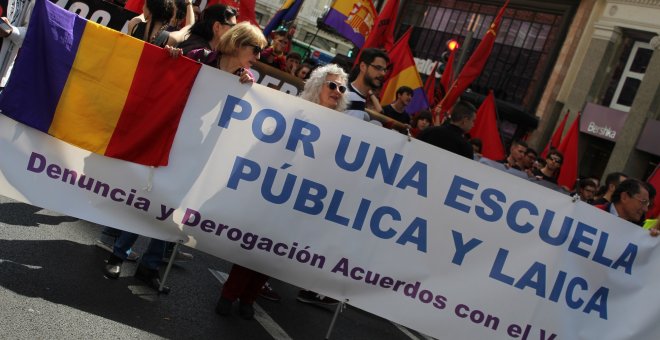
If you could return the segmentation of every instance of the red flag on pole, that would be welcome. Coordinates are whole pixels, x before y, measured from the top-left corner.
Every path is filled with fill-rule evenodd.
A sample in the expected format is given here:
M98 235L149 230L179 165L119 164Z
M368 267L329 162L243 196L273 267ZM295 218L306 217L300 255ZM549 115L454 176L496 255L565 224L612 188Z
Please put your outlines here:
M650 184L655 188L658 193L656 196L652 206L649 209L646 215L647 218L657 218L660 213L660 165L657 165L653 173L649 177L646 181Z
M481 139L482 143L482 156L492 160L497 160L504 159L505 155L505 151L499 132L497 122L497 118L495 98L492 90L490 90L488 95L478 109L475 124L469 133L471 137Z
M224 4L238 9L238 13L237 20L239 22L248 21L254 25L259 26L256 17L255 6L256 0L242 0L238 1L234 0L209 0L206 7L216 4Z
M578 146L579 130L580 112L572 124L566 136L562 140L557 150L563 155L563 160L558 179L558 184L563 187L573 190L578 174Z
M560 143L567 120L568 117L571 111L567 111L564 117L552 136L551 139L543 151L540 156L541 156L544 160L551 147L552 148L558 148Z
M485 65L492 50L502 17L510 0L507 0L494 19L489 29L474 52L472 54L448 90L446 95L434 110L434 114L438 114L450 110L460 96L481 73Z
M424 90L426 94L429 106L430 107L434 106L435 104L435 95L436 71L438 64L438 62L436 62L433 67L431 72L427 78L425 83L424 86Z
M440 79L440 83L442 88L443 99L447 92L449 87L452 82L453 72L453 66L455 57L455 53L457 49L452 49L445 65L445 68L442 74Z
M368 48L381 48L389 51L394 46L394 32L399 4L399 0L388 0L379 14L373 27L369 33L356 58L355 63L359 60L360 56L362 50Z

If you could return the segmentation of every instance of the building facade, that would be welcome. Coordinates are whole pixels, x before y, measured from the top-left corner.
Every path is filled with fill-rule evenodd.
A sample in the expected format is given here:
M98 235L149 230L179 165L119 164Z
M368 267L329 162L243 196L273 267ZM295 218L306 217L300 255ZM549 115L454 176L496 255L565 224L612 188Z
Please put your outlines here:
M660 58L658 33L660 33L660 0L593 0L583 2L562 50L566 57L556 64L554 70L558 74L547 84L537 114L541 119L540 127L533 135L532 141L539 146L544 145L560 117L570 110L569 123L581 112L579 158L581 176L601 178L609 172L622 171L635 178L646 179L660 160Z

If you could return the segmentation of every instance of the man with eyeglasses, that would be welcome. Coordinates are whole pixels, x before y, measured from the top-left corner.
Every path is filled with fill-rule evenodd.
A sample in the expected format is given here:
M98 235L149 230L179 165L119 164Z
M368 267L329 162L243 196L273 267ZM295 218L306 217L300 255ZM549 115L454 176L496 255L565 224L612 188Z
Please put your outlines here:
M383 84L389 68L390 59L385 51L373 48L367 48L362 51L358 65L357 65L359 72L353 82L349 83L348 90L348 95L349 105L345 113L356 118L367 121L371 121L369 114L365 111L367 99L371 99L370 97L375 95L374 91L380 89Z
M651 202L647 184L637 179L630 178L625 180L619 184L612 195L612 199L611 203L600 205L596 205L597 208L604 210L625 220L637 224L643 219L649 207ZM650 230L651 236L657 236L660 234L658 229L654 228Z
M549 152L546 158L546 165L539 170L535 168L532 171L533 174L537 179L546 181L557 184L557 178L563 159L563 155L559 152L555 150Z

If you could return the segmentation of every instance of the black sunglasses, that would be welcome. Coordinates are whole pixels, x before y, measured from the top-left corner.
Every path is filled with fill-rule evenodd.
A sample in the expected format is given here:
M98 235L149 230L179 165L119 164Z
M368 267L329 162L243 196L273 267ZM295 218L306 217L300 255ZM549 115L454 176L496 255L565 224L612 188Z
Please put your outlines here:
M244 46L248 46L252 47L253 51L253 53L255 56L260 54L261 53L263 49L260 46L248 43L246 44L244 44Z
M326 81L325 83L327 84L330 90L334 91L338 89L340 93L344 94L347 88L345 87L347 86L340 85L337 83L333 81Z

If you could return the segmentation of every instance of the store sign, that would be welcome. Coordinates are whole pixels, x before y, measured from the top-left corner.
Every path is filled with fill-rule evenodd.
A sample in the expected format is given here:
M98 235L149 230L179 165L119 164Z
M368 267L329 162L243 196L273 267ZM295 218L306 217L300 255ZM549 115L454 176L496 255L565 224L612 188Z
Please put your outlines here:
M642 132L640 136L636 147L640 150L659 156L660 156L660 134L658 133L660 130L660 120L648 119Z
M582 115L580 123L580 131L601 138L612 141L616 141L618 134L618 132L622 130L628 115L628 113L592 103L587 103Z

